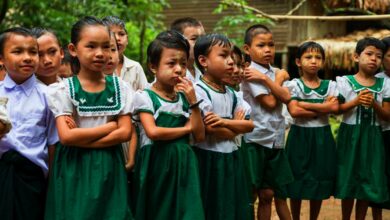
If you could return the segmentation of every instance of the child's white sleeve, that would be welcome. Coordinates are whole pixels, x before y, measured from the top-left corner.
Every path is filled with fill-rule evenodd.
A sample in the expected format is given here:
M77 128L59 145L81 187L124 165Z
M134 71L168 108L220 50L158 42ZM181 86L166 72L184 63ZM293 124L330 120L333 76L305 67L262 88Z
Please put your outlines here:
M149 113L153 115L154 113L154 109L152 101L149 96L147 92L145 91L138 90L134 95L132 113L134 117L139 117L139 113L141 112L145 112Z
M239 91L240 92L235 92L235 94L237 97L237 105L235 109L234 114L241 110L244 111L245 115L245 119L250 119L251 110L252 110L250 105L244 100L243 96L243 92ZM233 116L234 118L234 115Z
M123 107L119 114L122 115L130 114L132 111L133 105L134 93L133 91L128 84L123 81L119 79L119 82L121 94L121 100Z
M208 112L213 112L212 103L210 99L211 99L208 94L204 89L197 85L195 85L195 90L197 98L198 101L203 100L199 105L200 110L201 110L203 115L207 113Z
M384 83L383 101L386 102L390 102L390 80L389 78L385 78Z
M298 94L299 89L296 81L294 80L290 80L292 81L286 81L283 83L283 87L286 87L288 89L291 96L291 99L298 99L299 97L299 92Z
M340 103L345 103L346 99L348 96L348 91L351 90L351 89L347 80L345 77L336 77L337 88L338 92L338 98Z
M4 97L0 97L0 122L3 123L6 129L4 133L8 133L12 127L11 121L9 119L7 111L7 107L8 98Z
M46 96L47 96L48 104L50 109L53 113L55 118L56 118L63 115L72 115L73 111L73 104L69 96L69 90L65 79L64 81L57 83L51 84L48 88Z
M246 86L250 94L254 97L256 97L260 95L266 95L270 94L270 90L267 87L260 83L246 82L242 83Z
M329 89L328 96L339 97L339 92L337 84L335 81L330 81L329 84Z

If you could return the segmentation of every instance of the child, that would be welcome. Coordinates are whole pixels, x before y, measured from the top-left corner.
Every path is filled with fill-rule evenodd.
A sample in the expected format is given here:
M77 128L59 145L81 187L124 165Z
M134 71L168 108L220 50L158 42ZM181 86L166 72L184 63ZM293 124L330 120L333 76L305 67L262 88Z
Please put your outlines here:
M335 82L318 78L318 72L323 66L325 59L325 52L321 45L311 41L308 41L299 46L296 58L296 64L300 71L301 78L295 79L288 83L291 95L291 100L288 105L288 109L294 120L290 129L286 145L286 151L294 177L294 182L287 185L287 195L290 199L290 204L293 220L300 220L301 199L310 199L310 219L317 219L320 211L322 200L327 199L333 195L334 191L336 172L336 144L333 138L330 127L328 113L338 113L337 86Z
M196 42L194 48L195 62L204 75L198 82L196 87L197 95L203 99L200 107L204 116L203 120L206 126L206 140L196 145L195 151L197 154L199 162L202 196L206 219L214 220L245 219L250 219L250 201L245 191L247 185L244 176L241 153L235 141L235 137L239 134L250 132L253 128L253 123L249 120L233 120L234 116L240 109L237 104L237 98L233 90L225 86L222 80L233 73L234 64L231 55L232 45L228 38L219 34L211 34L200 37Z
M184 35L184 36L188 41L190 45L190 53L189 58L187 64L186 77L192 81L194 83L198 81L202 75L202 74L199 70L194 64L195 60L194 59L194 46L197 39L201 36L205 34L204 28L201 22L198 20L194 18L189 17L185 17L183 18L177 19L173 21L170 28Z
M244 135L244 151L248 178L252 186L254 194L254 202L259 196L259 204L257 212L258 219L270 219L271 215L271 208L274 192L276 193L276 208L281 219L291 219L290 215L286 202L283 198L285 193L283 188L294 179L284 150L285 122L282 112L282 103L288 103L290 99L290 95L287 88L282 88L281 84L288 78L288 74L284 71L279 71L276 75L276 70L270 65L273 61L275 53L275 47L271 31L266 27L262 25L255 25L250 27L246 30L244 50L247 55L249 55L252 61L250 67L245 70L246 81L242 82L241 89L244 95L244 98L252 108L251 118L254 122L255 128L252 132Z
M8 98L7 109L10 121L12 122L12 129L0 139L0 212L4 220L22 219L43 220L46 189L46 179L48 171L48 147L52 147L58 140L55 127L55 120L48 106L46 97L44 91L47 89L38 83L34 74L39 65L38 46L37 42L29 29L23 28L11 28L1 33L0 38L0 59L7 71L6 77L0 84L0 96Z
M103 71L105 75L106 74L109 75L113 75L116 69L119 64L119 57L118 46L115 35L112 31L110 37L110 58L108 62Z
M198 166L196 157L189 143L189 134L193 135L196 142L204 139L204 128L199 107L202 100L198 100L191 82L183 77L185 73L187 60L189 55L189 45L183 36L173 30L160 33L150 44L147 51L149 68L156 76L156 81L151 88L136 92L134 103L134 113L140 120L140 138L141 148L136 167L136 175L138 191L136 214L136 219L164 220L168 219L177 220L185 219L202 220L204 216L200 193ZM152 206L156 210L152 212L149 211Z
M376 78L375 75L381 64L385 47L383 43L379 40L374 38L365 38L358 41L355 52L354 60L358 65L358 73L351 75L336 78L338 88L340 95L340 112L343 113L343 120L340 126L337 139L337 154L338 158L337 171L337 177L335 197L342 199L342 215L343 219L349 219L355 199L357 199L356 208L356 219L365 219L368 202L380 203L385 201L389 198L385 173L385 155L381 131L379 124L379 119L389 120L390 116L390 90L387 80L383 78Z
M61 61L64 56L63 51L60 44L58 39L53 31L41 28L33 28L32 31L33 34L37 39L39 51L38 50L39 58L39 66L37 70L36 75L38 82L42 84L47 86L56 82L58 82L62 79L57 75L61 65Z
M148 83L144 72L141 66L138 62L131 60L125 56L124 57L124 52L127 46L128 42L128 34L125 25L124 21L123 21L117 17L113 16L108 16L104 18L103 17L103 21L115 35L117 42L118 46L119 58L119 64L116 69L115 74L123 80L130 85L130 87L134 92L138 90L142 90L148 86Z
M76 75L61 82L49 86L49 105L56 118L56 123L61 144L56 147L55 155L48 193L45 217L47 219L72 219L76 220L97 219L133 219L128 205L127 180L124 162L120 143L130 140L131 126L130 111L132 98L131 89L116 76L105 76L102 71L109 59L110 47L110 35L109 31L102 21L93 17L85 17L74 24L71 31L71 42L68 47L71 54L78 62L79 70Z
M58 71L58 76L63 79L63 78L67 78L73 76L72 63L71 65L72 59L71 55L70 55L68 50L67 45L64 47L62 47L63 54L63 58L61 61L61 65Z

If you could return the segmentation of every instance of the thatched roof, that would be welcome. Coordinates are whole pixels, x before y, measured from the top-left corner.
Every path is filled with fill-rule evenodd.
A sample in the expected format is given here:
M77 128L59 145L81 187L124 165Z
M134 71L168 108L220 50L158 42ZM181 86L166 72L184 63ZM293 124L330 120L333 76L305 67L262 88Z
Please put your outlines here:
M353 8L362 10L366 10L379 14L385 14L389 11L390 5L390 0L324 0L326 6L330 8L330 9L345 8Z
M365 37L374 37L380 39L385 37L390 36L390 30L377 30L369 29L365 31L356 31L348 35L342 37L322 39L314 40L316 42L320 44L324 47L326 55L326 59L324 68L329 70L330 69L338 69L351 70L354 66L354 62L352 58L355 51L357 41Z

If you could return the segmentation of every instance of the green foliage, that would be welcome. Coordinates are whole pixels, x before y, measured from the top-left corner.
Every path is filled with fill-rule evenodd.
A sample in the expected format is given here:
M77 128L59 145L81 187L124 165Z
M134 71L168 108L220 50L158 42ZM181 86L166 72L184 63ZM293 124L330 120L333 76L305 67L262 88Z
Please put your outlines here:
M226 35L237 45L243 45L243 37L245 33L246 28L254 24L258 24L275 25L270 19L257 16L251 11L243 8L239 8L235 15L224 16L218 21L214 30L215 32L222 33ZM229 9L228 3L231 3L243 5L247 5L247 2L244 0L222 0L219 5L214 11L215 14L220 14Z

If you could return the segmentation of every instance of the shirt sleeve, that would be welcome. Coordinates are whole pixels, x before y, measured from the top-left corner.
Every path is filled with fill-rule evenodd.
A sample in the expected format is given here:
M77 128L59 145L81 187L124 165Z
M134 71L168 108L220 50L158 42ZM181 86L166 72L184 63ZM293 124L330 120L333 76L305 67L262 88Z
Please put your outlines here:
M260 83L248 82L246 82L248 86L247 85L249 93L254 97L256 97L260 95L266 95L270 94L270 90L267 87Z
M328 96L340 97L339 96L339 91L337 85L338 84L334 81L330 81L329 84L329 91Z
M195 90L197 98L197 100L204 100L200 103L199 107L202 112L203 115L208 112L213 112L212 103L205 90L198 85L195 85Z
M136 73L138 76L137 90L143 90L148 87L149 84L147 80L146 76L143 69L141 65L137 62L136 67Z
M69 94L69 90L67 87L67 83L65 79L64 81L57 83L51 84L48 88L47 93L47 97L48 105L50 109L53 113L55 118L64 115L72 115L73 111L73 105L70 99Z
M349 90L351 89L349 85L348 84L347 79L344 77L336 77L337 88L338 92L338 98L340 103L345 103L348 93Z
M122 80L118 78L121 92L121 99L123 100L122 105L123 103L123 107L119 114L122 115L130 114L132 112L133 104L134 93L133 91L128 84L127 84Z
M145 91L138 90L135 94L133 101L133 106L132 111L133 115L137 115L141 112L146 112L152 114L154 114L154 110L152 101L149 96L147 92Z
M286 87L288 89L291 96L291 99L298 99L299 97L299 90L297 82L294 80L290 80L292 81L286 81L283 83L283 87Z
M390 80L389 78L385 78L384 83L383 101L386 102L390 102Z
M239 92L235 92L237 99L237 106L234 112L235 115L236 113L237 112L241 110L244 111L245 115L245 119L249 119L250 118L251 110L252 110L250 105L245 101L243 97L243 93L241 91Z
M46 119L47 125L46 130L48 145L53 145L59 142L59 138L57 129L56 124L55 118L53 112L49 109L48 108Z

